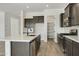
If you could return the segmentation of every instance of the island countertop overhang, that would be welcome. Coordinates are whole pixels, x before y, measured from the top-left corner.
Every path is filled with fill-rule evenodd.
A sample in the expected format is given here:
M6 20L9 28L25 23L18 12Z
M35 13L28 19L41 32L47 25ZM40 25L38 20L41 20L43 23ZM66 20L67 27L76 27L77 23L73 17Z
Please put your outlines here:
M34 39L40 35L39 33L38 35L32 36L23 35L15 36L8 36L4 38L0 39L0 41L11 41L24 42L30 42Z

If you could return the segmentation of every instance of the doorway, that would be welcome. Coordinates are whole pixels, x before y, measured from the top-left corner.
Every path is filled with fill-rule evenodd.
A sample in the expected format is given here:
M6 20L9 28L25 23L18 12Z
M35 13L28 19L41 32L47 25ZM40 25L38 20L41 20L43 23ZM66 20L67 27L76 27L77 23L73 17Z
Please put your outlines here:
M55 17L53 16L47 16L47 40L54 40L55 36Z

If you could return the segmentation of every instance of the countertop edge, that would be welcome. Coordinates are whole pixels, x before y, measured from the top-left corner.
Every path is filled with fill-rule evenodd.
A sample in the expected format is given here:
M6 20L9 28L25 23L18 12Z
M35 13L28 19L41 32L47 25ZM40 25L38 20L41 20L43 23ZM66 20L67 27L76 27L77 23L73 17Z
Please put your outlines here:
M0 39L0 41L7 41L12 42L10 41L17 42L30 42L34 39L40 35L39 33L38 35L34 36L35 37L30 40L21 40L17 39L17 40L11 38L11 40L9 39L10 40L6 39L8 38Z
M79 43L78 37L76 35L76 38L72 38L75 36L71 37L73 36L62 35L65 37L69 39L78 43Z

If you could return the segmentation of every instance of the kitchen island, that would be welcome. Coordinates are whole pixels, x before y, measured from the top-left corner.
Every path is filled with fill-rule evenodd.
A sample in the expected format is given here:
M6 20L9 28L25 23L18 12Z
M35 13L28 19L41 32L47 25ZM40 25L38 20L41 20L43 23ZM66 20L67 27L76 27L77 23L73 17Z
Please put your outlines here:
M1 41L5 42L5 47L4 45L5 49L5 56L33 56L37 55L38 49L39 51L40 43L40 35L31 36L23 35L21 36L17 36L15 37L11 36L1 39L0 40Z

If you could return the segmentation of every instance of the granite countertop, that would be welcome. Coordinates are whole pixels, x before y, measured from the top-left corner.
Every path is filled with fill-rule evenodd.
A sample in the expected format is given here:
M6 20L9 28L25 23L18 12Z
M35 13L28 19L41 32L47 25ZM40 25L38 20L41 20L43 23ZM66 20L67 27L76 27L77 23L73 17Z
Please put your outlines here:
M69 39L79 43L79 40L77 35L63 35L64 37L69 38Z
M19 35L19 36L14 37L16 36L10 36L0 39L0 41L16 41L25 42L29 42L36 38L38 35L33 36L21 35L23 36Z

